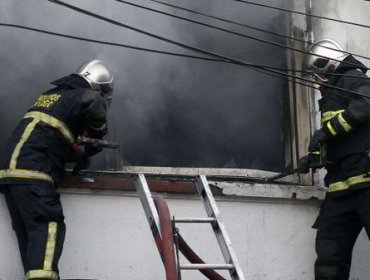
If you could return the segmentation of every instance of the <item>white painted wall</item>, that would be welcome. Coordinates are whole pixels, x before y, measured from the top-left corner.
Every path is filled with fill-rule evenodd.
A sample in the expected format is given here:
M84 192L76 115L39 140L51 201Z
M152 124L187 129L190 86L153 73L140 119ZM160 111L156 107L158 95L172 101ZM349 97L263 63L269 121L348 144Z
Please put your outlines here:
M325 37L334 39L338 41L344 49L348 50L349 52L361 54L370 57L370 29L336 22L312 18L314 37L317 39ZM344 21L348 21L366 25L370 25L370 12L369 1L336 0L325 1L319 0L312 0L313 14L339 19ZM361 60L368 66L369 66L369 60Z
M67 234L64 251L60 263L61 277L66 278L93 278L111 280L121 280L125 279L136 280L148 279L159 280L165 279L163 267L138 197L130 193L87 192L83 193L73 193L64 191L62 195L67 227ZM245 197L241 198L229 197L218 201L218 205L240 263L247 279L256 280L313 280L313 264L315 259L314 244L315 231L311 227L317 215L318 203L304 201ZM22 280L23 276L15 236L10 227L10 222L3 197L0 197L0 239L2 244L0 252L0 280ZM213 234L208 225L185 225L179 225L181 234L202 257L212 263L222 263L222 258ZM205 213L197 196L176 196L168 199L171 214L177 217L204 217ZM365 236L360 237L361 246L356 247L354 259L354 271L351 279L362 280L368 279L370 268L362 264L368 262L370 248ZM183 273L183 280L205 279L201 274L193 272Z
M61 276L65 278L77 277L116 280L165 279L163 268L138 197L124 195L69 194L65 193L62 197L66 219L67 233L64 252L60 262ZM312 279L312 267L314 259L313 245L314 231L310 227L316 217L317 205L305 205L290 203L279 203L261 202L249 199L245 201L219 201L218 205L239 259L247 279L266 279L307 280ZM10 227L10 222L2 196L0 202L0 239L2 244L0 254L0 280L23 279L15 236ZM198 253L211 263L223 263L222 258L209 225L180 225L180 232ZM203 217L205 213L198 197L169 199L171 214L180 217ZM206 279L198 273L184 273L184 279Z

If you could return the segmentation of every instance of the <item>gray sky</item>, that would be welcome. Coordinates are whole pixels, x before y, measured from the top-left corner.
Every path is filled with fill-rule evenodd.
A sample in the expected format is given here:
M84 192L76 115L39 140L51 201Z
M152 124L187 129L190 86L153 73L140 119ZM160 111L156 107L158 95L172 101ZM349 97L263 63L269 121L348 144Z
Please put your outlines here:
M1 102L0 113L2 132L0 136L0 144L2 148L7 137L34 99L43 91L48 89L50 82L72 72L84 61L96 58L106 61L116 74L114 98L109 115L109 139L120 142L124 159L132 165L199 167L232 167L273 170L280 170L284 167L282 122L284 107L282 97L288 93L284 84L279 80L240 66L149 53L109 46L105 46L15 29L0 27ZM173 40L253 63L285 67L285 51L279 48L204 27L126 5L113 0L78 0L66 2L119 21ZM85 16L45 0L31 0L25 1L1 0L0 5L0 22L19 24L61 33L88 38L188 54L198 54L147 36ZM168 2L280 33L287 33L285 16L276 11L250 6L230 0L174 0ZM136 3L191 18L276 42L276 38L263 34L181 12L146 0L135 0ZM98 164L108 155L102 154L95 164L99 167L114 167L112 161L107 165ZM277 6L288 1L278 0L273 3Z

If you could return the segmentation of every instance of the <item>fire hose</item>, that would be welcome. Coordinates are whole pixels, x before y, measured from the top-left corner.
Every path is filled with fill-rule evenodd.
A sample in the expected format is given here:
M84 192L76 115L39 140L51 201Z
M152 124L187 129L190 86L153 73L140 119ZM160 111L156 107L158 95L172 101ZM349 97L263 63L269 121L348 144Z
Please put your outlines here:
M166 280L178 280L174 244L173 226L168 206L165 200L162 196L155 196L153 200L158 213L160 224L160 234L158 233L155 234L155 241L163 262L165 268L166 274ZM179 249L184 256L193 264L200 264L205 263L190 247L180 235L178 235ZM200 269L199 271L205 276L209 279L214 280L226 280L224 278L212 269Z
M179 248L179 249L184 256L188 259L190 263L195 264L203 264L205 263L190 247L185 241L180 234L178 234ZM214 280L226 280L223 277L213 270L211 269L200 269L199 271L205 276L209 279Z
M155 234L155 241L163 263L165 268L166 274L166 280L178 280L174 246L173 235L172 223L168 206L164 198L160 196L155 196L153 200L159 216L160 226L160 234L158 233Z

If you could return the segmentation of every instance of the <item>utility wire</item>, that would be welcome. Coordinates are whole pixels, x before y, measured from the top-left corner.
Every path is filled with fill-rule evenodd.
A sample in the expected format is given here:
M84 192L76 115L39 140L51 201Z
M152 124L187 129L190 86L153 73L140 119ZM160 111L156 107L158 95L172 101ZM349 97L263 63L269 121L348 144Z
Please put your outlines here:
M100 44L113 46L120 47L142 51L163 54L167 55L176 56L201 60L226 63L231 64L240 65L240 63L235 62L231 61L202 56L197 56L191 55L172 52L140 47L124 44L110 42L98 40L82 37L64 34L45 30L26 26L6 23L0 23L0 26L15 28L32 31L49 35L72 39L82 41L90 42ZM284 71L296 71L292 69L287 69L275 67L264 66L255 64L255 67L268 68ZM303 72L305 71L299 70L295 70L299 72ZM309 71L307 74L311 74Z
M147 0L149 1L163 5L169 7L188 12L194 14L203 16L207 18L215 19L220 21L233 24L239 26L247 28L261 32L273 35L300 42L304 43L310 46L315 44L307 41L297 38L283 34L267 30L253 26L238 22L219 17L209 14L182 7L177 5L172 4L158 0ZM359 54L353 53L347 52L349 51L338 50L330 47L322 46L324 48L337 51L340 52L350 55L356 55L354 56L360 57L364 59L370 60L370 57L364 56Z
M176 53L144 48L128 45L108 42L91 39L69 35L53 32L35 28L19 25L3 23L0 23L0 26L3 26L17 28L55 36L66 38L95 43L107 45L127 48L136 50L149 52L162 54L189 58L217 62L228 63L237 65L242 66L246 66L232 61L224 60L206 57L195 56L183 54ZM289 78L283 77L282 74L273 74L266 71L258 68L254 68L254 70L276 78L278 78L284 81L293 82L310 88L317 89L313 86L308 84L295 81ZM348 99L352 99L348 96L345 96L335 92L331 92L341 96ZM270 68L265 66L256 65L256 67L262 67ZM283 69L290 72L295 70ZM272 68L275 69L281 69L279 68Z
M78 12L103 21L111 23L111 24L126 28L137 32L157 39L180 47L204 54L224 60L231 61L241 65L248 66L253 68L262 69L271 73L279 74L284 76L289 77L314 84L314 83L328 88L340 90L342 92L348 93L366 98L370 98L367 95L357 92L326 84L314 82L308 79L302 77L298 77L293 75L259 66L256 66L246 62L215 53L181 43L140 29L108 18L102 16L80 8L57 0L46 0L48 1L65 7L74 10ZM335 94L339 94L340 93L332 92ZM342 94L339 95L343 96Z
M361 24L347 21L337 19L328 17L320 16L292 10L282 8L274 6L258 3L253 2L245 0L234 0L232 1L240 2L251 5L253 5L266 8L278 10L290 13L298 14L303 15L310 17L328 20L342 23L352 25L366 28L370 28L370 26L368 25Z
M0 26L2 26L32 31L39 33L65 38L94 43L119 47L160 54L175 56L208 61L225 63L239 65L241 64L231 61L225 60L202 56L197 56L166 51L146 48L124 44L117 43L98 40L82 37L64 34L45 30L26 26L6 23L1 23L0 21ZM283 71L298 72L303 73L309 75L316 74L313 72L284 68L267 66L255 64L250 64L256 67L265 68ZM349 75L338 74L332 73L331 75L336 75L344 77L364 78L366 77L360 77Z
M124 44L117 43L98 40L82 37L64 34L45 30L26 26L14 24L4 23L0 23L0 26L2 26L20 29L32 31L39 33L77 40L112 46L120 47L142 51L162 54L182 57L208 61L217 62L240 65L241 64L236 62L225 60L219 59L203 56L198 56L178 53L159 50L154 49L135 46ZM296 70L287 68L273 67L255 64L250 64L255 67L266 68L283 71L301 72L307 74L315 74L311 72L300 70Z
M223 28L212 25L202 22L194 20L179 16L159 10L133 3L123 0L114 0L114 1L150 11L168 16L186 21L204 26L217 30L221 31L235 35L241 36L241 37L257 41L267 44L280 47L286 49L288 49L306 54L311 54L310 52L296 48L270 41L256 37L237 32L233 31ZM315 54L317 55L314 56L316 56L328 59L329 58L322 55ZM354 64L349 62L346 62L347 65L358 66ZM341 61L334 59L330 59L336 61L341 62ZM49 0L52 1L54 0Z
M98 40L87 38L70 35L59 33L31 27L21 25L5 23L0 23L0 26L15 28L32 31L45 34L72 39L100 44L113 46L120 47L137 50L148 52L163 54L167 55L183 57L196 59L200 60L213 61L218 62L231 63L235 64L235 63L227 61L208 57L196 56L178 53L170 52L165 51L139 47L130 45L117 43Z
M171 52L146 48L139 47L130 45L116 43L92 39L65 34L53 32L36 28L20 25L4 23L0 23L0 26L15 28L32 31L49 35L72 39L100 44L113 46L120 47L137 50L142 51L162 54L181 57L189 58L208 61L226 63L231 64L240 65L240 63L225 60L199 56L190 55ZM272 67L257 65L254 67L268 68L275 69L283 71L296 71L291 69L285 69L276 67ZM266 73L262 70L257 68L253 70L258 70L263 73ZM302 72L301 70L297 70L297 71ZM309 71L308 74L312 74ZM274 76L277 77L281 76Z
M44 34L66 38L82 41L95 43L100 44L113 46L120 47L142 51L162 54L174 56L183 57L201 60L226 63L239 65L241 64L236 62L213 58L189 55L177 53L158 50L134 46L123 44L116 43L103 41L81 37L59 33L49 31L31 27L20 25L4 23L0 23L0 26L15 28L32 31ZM285 81L290 81L290 80L280 76L273 74L267 72L261 69L255 68L254 70L268 75L274 77L281 79ZM265 66L255 65L258 67L267 67ZM277 68L273 67L276 69L285 70L283 69ZM306 84L301 83L305 86ZM313 86L310 87L314 88Z

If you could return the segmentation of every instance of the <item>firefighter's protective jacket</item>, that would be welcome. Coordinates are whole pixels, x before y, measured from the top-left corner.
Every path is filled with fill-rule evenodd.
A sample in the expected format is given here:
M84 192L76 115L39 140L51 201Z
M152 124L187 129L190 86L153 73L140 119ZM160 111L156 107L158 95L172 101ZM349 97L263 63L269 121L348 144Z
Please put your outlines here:
M88 130L96 137L102 137L106 131L106 101L98 91L90 90L87 82L82 78L76 75L72 75L54 82L56 87L40 95L21 120L10 137L0 160L0 184L28 184L36 182L56 183L63 174L66 162L73 158L73 146L78 136Z
M327 83L329 86L322 86L320 90L323 98L319 100L319 106L321 113L321 121L323 127L331 136L327 143L327 147L328 159L336 164L332 167L327 167L328 173L326 181L330 193L352 190L365 184L370 186L370 177L366 174L370 171L370 167L367 162L370 145L370 78L365 75L367 68L361 63L349 55L340 65L337 70L335 75L331 76ZM330 85L361 94L362 96L330 87ZM361 155L359 160L354 159L357 155ZM340 168L347 171L341 173Z

